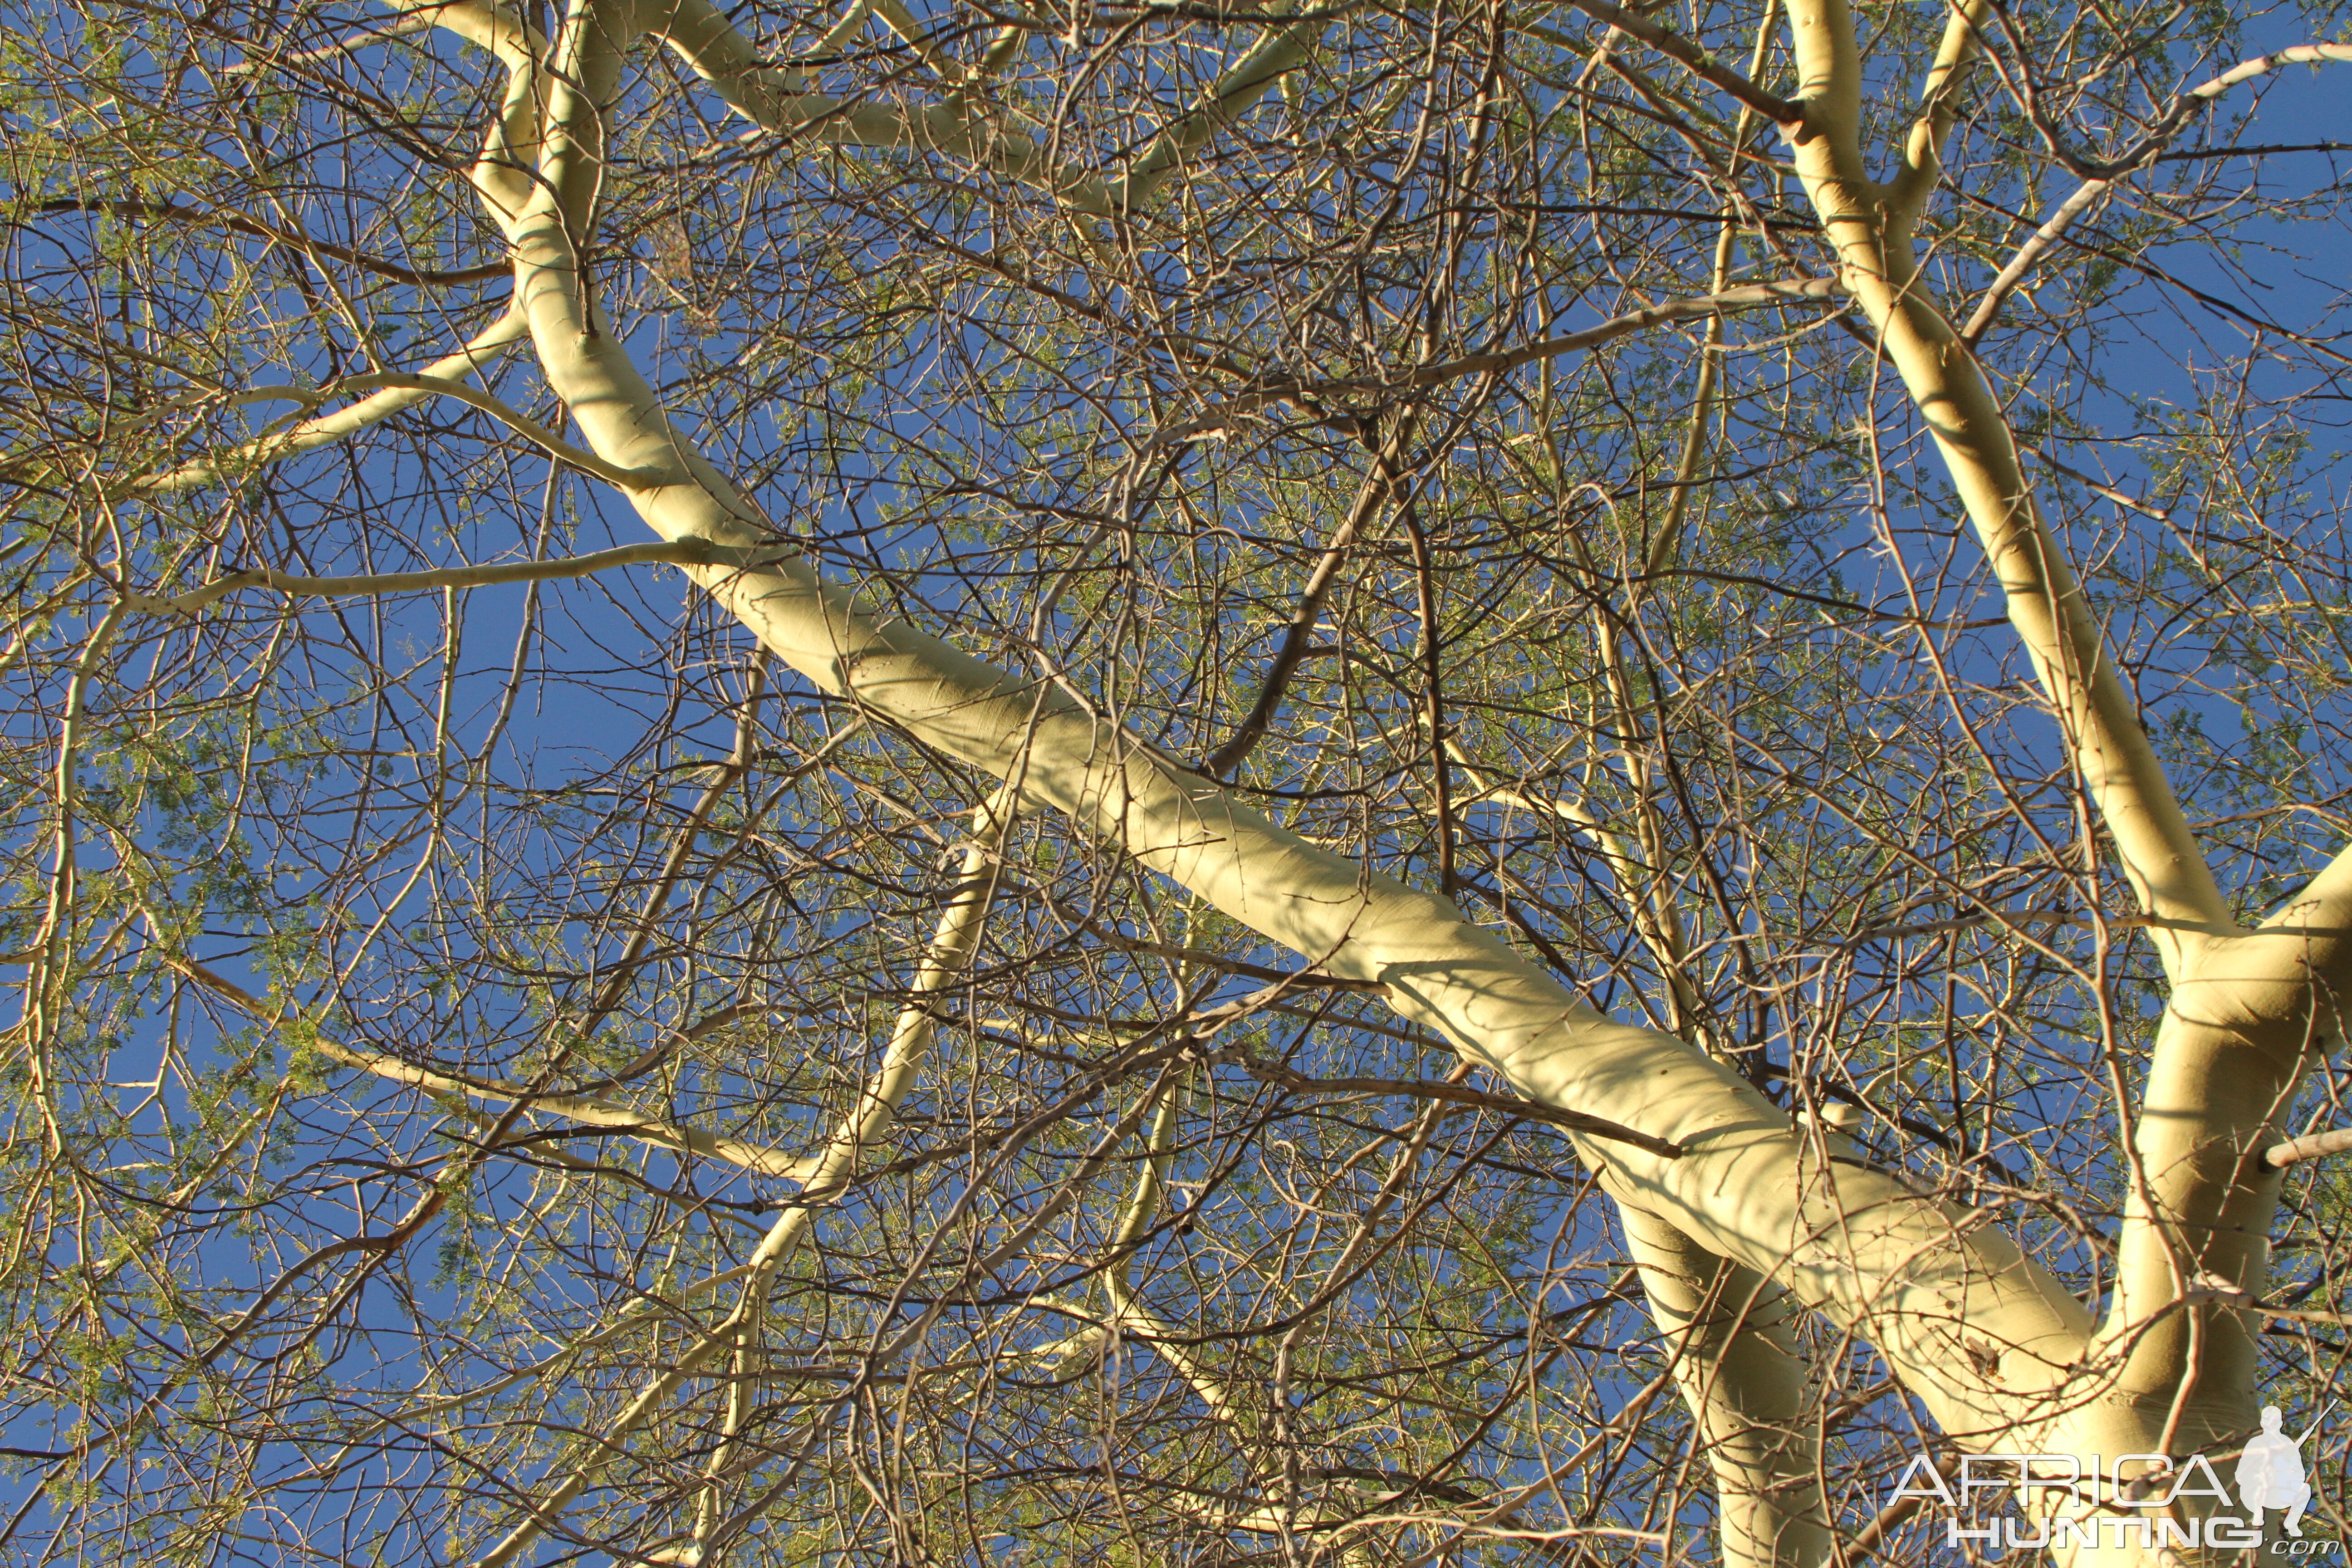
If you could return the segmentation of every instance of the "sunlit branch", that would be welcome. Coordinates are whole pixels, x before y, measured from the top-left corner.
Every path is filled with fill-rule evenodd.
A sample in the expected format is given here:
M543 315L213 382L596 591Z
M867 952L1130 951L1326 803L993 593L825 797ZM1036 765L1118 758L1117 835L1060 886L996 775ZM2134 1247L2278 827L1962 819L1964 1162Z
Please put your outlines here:
M1109 210L1121 215L1133 215L1152 199L1168 178L1216 133L1288 74L1305 64L1341 8L1315 8L1285 28L1270 29L1242 58L1220 76L1196 106L1161 132L1150 147L1107 192Z
M2174 989L2136 1096L2110 1047L2105 1061L2115 1113L2124 1128L2125 1213L2106 1323L2084 1367L2086 1386L2164 1390L2145 1405L2092 1396L2074 1404L2046 1439L2053 1451L2175 1451L2185 1432L2213 1433L2238 1420L2228 1403L2251 1384L2258 1354L2248 1317L2189 1289L2208 1280L2258 1293L2279 1179L2260 1157L2315 1046L2330 1032L2314 982L2341 987L2341 943L2301 935L2311 925L2337 923L2346 891L2342 860L2257 932L2242 932L2222 896L2112 660L2081 584L2042 519L2022 475L2011 426L1973 354L1932 302L1908 234L1933 179L1901 184L1904 205L1870 180L1858 141L1861 66L1845 0L1790 0L1813 136L1796 143L1797 164L1880 341L1935 439L2007 597L2011 619L2057 711L2069 752L2113 838ZM1956 73L1974 45L1969 14L1955 10L1937 68ZM1910 170L1932 175L1939 121L1931 117L1906 154ZM2102 932L2098 961L2104 980L2111 959Z
M2311 43L2250 58L2179 98L2135 147L2115 160L2100 161L2074 156L2069 166L2089 176L2054 208L2050 217L2027 239L1986 289L1960 333L1961 341L1974 348L1993 323L2004 301L2071 226L2116 184L2154 164L2200 110L2233 87L2290 64L2352 61L2352 46Z
M1981 371L1918 280L1905 216L1892 210L1892 197L1867 176L1858 142L1859 67L1843 0L1806 0L1791 13L1815 134L1795 146L1806 186L1843 258L1847 280L1879 333L1884 352L1919 405L2006 595L2011 619L2057 711L2067 744L2116 843L2126 875L2156 924L2168 971L2178 973L2200 936L2221 936L2235 924L2114 664L2075 574L2042 521L2021 469L2013 433ZM1956 13L1948 30L1945 55L1966 58L1967 18ZM1934 153L1914 137L1913 166L1928 167ZM1927 193L1911 188L1905 197L1916 208Z
M2068 228L2111 188L2113 182L2102 177L2085 181L2054 209L2050 218L2024 243L1987 288L1958 337L1973 350L1994 321L2004 300L2023 280L2042 255L2064 235Z
M817 1212L839 1197L867 1152L885 1135L931 1050L938 1027L929 1000L951 985L971 960L998 884L992 859L1013 813L1011 792L1004 792L978 809L958 885L950 896L895 1025L880 1065L804 1177L802 1196L777 1218L750 1258L741 1295L730 1314L675 1358L588 1447L593 1449L557 1467L571 1472L532 1504L528 1518L478 1560L475 1568L498 1568L525 1550L619 1453L621 1441L660 1410L688 1377L722 1354L731 1354L736 1364L721 1439L708 1466L698 1506L695 1542L707 1546L719 1525L717 1489L750 1413L751 1373L761 1342L768 1281L806 1236Z
M2271 1169L2281 1169L2352 1150L2352 1129L2334 1129L2322 1132L2306 1135L2266 1148L2263 1153L2263 1164Z
M433 1070L391 1056L350 1047L313 1030L294 1028L297 1022L227 978L192 960L166 954L163 963L260 1023L277 1028L331 1062L422 1091L446 1102L458 1104L470 1100L506 1105L520 1104L529 1114L562 1117L582 1125L614 1131L646 1144L735 1165L757 1174L803 1180L816 1167L816 1159L673 1122L594 1096L530 1091L527 1086L468 1074Z
M453 398L499 420L568 466L627 489L655 483L667 477L661 469L632 470L616 468L565 441L502 401L455 379L436 375L382 371L344 379L329 393L381 391L414 395L401 404L388 399L362 421L352 407L331 416L338 437L433 395ZM276 460L317 445L329 420L309 421L283 437L253 443L232 458L212 460L152 478L117 482L124 493L182 489L219 479L234 464Z
M1053 164L1034 137L994 124L992 109L967 97L906 111L880 103L803 90L796 68L772 67L759 59L730 21L707 0L661 0L649 22L689 68L713 86L730 110L763 131L808 143L942 153L987 166L1015 179L1042 185L1081 212L1108 216L1114 207L1108 185L1098 176Z
M541 67L549 43L519 7L509 8L491 0L381 0L405 18L422 18L492 54L509 76L499 110L469 177L496 219L503 223L526 206L537 184L532 171L541 153L541 115L549 95Z
M963 93L947 102L903 111L882 104L803 91L796 68L766 66L709 0L660 0L667 16L653 24L683 59L715 88L732 110L766 132L820 143L938 153L974 162L1052 192L1076 212L1104 218L1133 215L1148 204L1187 158L1283 78L1305 64L1338 11L1317 12L1267 34L1207 89L1200 102L1159 134L1147 152L1116 180L1055 163L1033 135L995 123L996 111ZM932 49L917 22L892 0L875 9L946 81L962 84L970 74Z
M967 79L963 68L946 57L933 45L928 33L898 0L870 0L872 11L937 75L950 84L960 84Z
M1446 902L1301 841L1080 708L1063 691L993 668L898 620L871 618L795 562L754 574L688 569L789 665L944 754L1019 782L1024 798L1067 813L1092 834L1333 973L1388 984L1399 1011L1440 1033L1466 1060L1496 1068L1531 1100L1583 1115L1618 1114L1629 1127L1686 1150L1681 1159L1592 1139L1584 1149L1713 1247L1788 1278L1801 1295L1861 1325L1931 1405L1965 1426L1990 1420L1990 1386L1951 1345L1958 1316L2011 1347L2002 1377L2042 1383L2072 1360L2085 1321L2081 1304L1999 1235L1968 1226L1877 1173L1836 1166L1832 1184L1807 1193L1788 1178L1801 1151L1787 1118L1736 1074L1672 1037L1607 1020ZM743 508L727 479L680 436L614 334L592 332L561 193L585 184L599 76L575 72L585 91L558 87L550 112L580 129L551 137L546 190L510 231L543 368L591 447L617 466L682 456L694 481L631 494L631 503L666 538L744 538ZM1797 1265L1788 1263L1791 1231L1822 1238ZM1645 1085L1636 1109L1622 1091L1633 1080Z
M122 495L184 490L215 483L260 465L279 461L336 443L417 405L435 394L478 396L457 379L472 374L528 334L527 318L511 305L499 318L459 350L413 375L355 377L333 389L287 394L306 400L334 395L336 390L362 390L363 383L380 389L351 405L305 420L289 429L255 439L219 457L200 460L156 475L110 479L108 484ZM255 395L241 394L224 401L246 401Z
M293 596L390 595L436 590L572 579L636 564L729 566L746 571L771 564L790 552L778 549L717 545L697 541L631 544L577 557L477 564L406 573L333 577L310 577L264 568L234 573L173 597L137 596L131 602L136 608L157 614L191 615L234 593L255 587Z
M1820 1436L1806 1410L1808 1375L1786 1294L1763 1275L1717 1258L1667 1224L1627 1205L1620 1210L1630 1253L1637 1263L1654 1319L1666 1341L1674 1372L1699 1429L1696 1447L1717 1479L1723 1561L1738 1568L1810 1568L1822 1561L1831 1538L1831 1518L1820 1488Z

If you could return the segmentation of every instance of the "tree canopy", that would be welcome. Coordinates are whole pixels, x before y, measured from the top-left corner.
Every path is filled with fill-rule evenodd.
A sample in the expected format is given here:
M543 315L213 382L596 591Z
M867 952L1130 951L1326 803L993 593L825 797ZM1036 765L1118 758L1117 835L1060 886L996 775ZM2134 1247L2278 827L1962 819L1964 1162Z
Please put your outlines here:
M2346 529L2342 7L1949 3L1126 3L401 0L11 5L0 74L0 424L8 1019L0 1170L0 1547L25 1563L1323 1564L1952 1563L1945 1511L1888 1498L1911 1462L1999 1449L2228 1461L2272 1403L2302 1432L2340 1388L2347 1290L2338 1011L2352 912L2352 535ZM2340 1440L2305 1443L2322 1530L2339 1531ZM2155 1563L2123 1539L2073 1561Z

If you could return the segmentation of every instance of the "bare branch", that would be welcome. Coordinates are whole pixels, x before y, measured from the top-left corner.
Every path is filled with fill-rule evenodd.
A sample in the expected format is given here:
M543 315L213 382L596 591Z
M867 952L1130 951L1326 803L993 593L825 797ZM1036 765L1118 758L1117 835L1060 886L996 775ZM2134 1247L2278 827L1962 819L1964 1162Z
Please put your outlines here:
M1674 58L1701 79L1769 121L1785 129L1792 129L1805 121L1805 107L1766 91L1747 77L1717 62L1705 48L1606 0L1570 0L1576 8Z
M328 242L314 240L242 215L161 203L104 198L57 198L39 203L30 210L46 215L89 211L135 220L216 226L296 249L334 258L383 278L420 286L453 286L489 280L510 275L511 264L503 259L456 269L415 268Z
M818 1160L677 1123L594 1096L536 1091L523 1085L422 1067L383 1054L355 1049L310 1029L298 1036L302 1045L338 1065L414 1088L448 1102L474 1100L520 1106L530 1113L562 1117L586 1126L619 1132L642 1142L732 1164L762 1175L804 1180L817 1168ZM167 953L163 962L264 1025L291 1032L298 1021L204 964Z
M309 577L265 568L236 572L171 598L134 596L133 605L148 613L191 615L235 592L257 587L293 596L388 595L446 589L571 579L637 564L729 566L746 571L771 564L786 552L688 541L623 546L578 557L478 564L407 573L344 577Z
M2352 1150L2352 1129L2334 1129L2307 1135L2269 1147L2263 1152L2262 1163L2267 1168L2275 1170Z

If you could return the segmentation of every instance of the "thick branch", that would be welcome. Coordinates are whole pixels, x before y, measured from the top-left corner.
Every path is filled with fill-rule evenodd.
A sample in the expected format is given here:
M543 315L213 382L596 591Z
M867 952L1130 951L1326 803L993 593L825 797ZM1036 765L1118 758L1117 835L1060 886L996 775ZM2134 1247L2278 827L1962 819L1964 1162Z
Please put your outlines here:
M869 101L801 91L799 73L778 70L764 64L730 21L707 0L658 0L659 14L649 25L695 72L711 84L732 110L763 131L829 145L936 152L989 167L1046 189L1076 211L1107 217L1118 209L1118 200L1104 179L1052 163L1034 137L993 124L989 107L966 95L909 111Z
M1801 0L1790 8L1800 61L1819 133L1798 142L1794 154L1806 187L1840 251L1845 278L1927 423L2006 595L2010 616L2057 712L2068 748L2116 841L2125 870L2148 913L2168 971L2178 974L2199 935L2221 935L2235 929L2228 909L2139 721L2071 565L2042 523L2021 468L2012 432L1977 363L1926 293L1904 228L1865 174L1854 131L1860 70L1844 0Z
M1251 927L1337 974L1387 984L1394 1005L1541 1105L1614 1121L1686 1151L1682 1158L1588 1139L1583 1152L1706 1245L1761 1271L1782 1271L1801 1295L1864 1330L1948 1423L1964 1430L2005 1424L2017 1391L2061 1381L2087 1324L2079 1303L1997 1234L1960 1221L1878 1173L1842 1165L1809 1184L1796 1179L1805 1145L1786 1117L1734 1074L1670 1037L1606 1020L1450 905L1308 844L1248 811L1219 787L1114 730L1057 689L991 668L898 620L876 619L793 561L759 573L687 569L788 664L948 755L1018 782L1024 799L1053 808ZM632 493L630 500L661 535L756 544L732 488L677 431L613 332L589 333L568 231L553 195L542 195L514 230L520 295L529 301L543 367L593 449L622 468L680 455L695 481ZM1965 1331L2002 1346L1998 1385L1958 1345Z
M2329 1031L2311 982L2336 962L2334 941L2303 934L2343 898L2325 873L2289 927L2239 932L2148 741L2071 567L2042 524L2020 469L2014 437L1973 355L1929 299L1910 247L1907 220L1867 178L1853 130L1861 74L1845 0L1791 0L1797 47L1822 132L1796 145L1797 167L1839 250L1847 278L1927 425L2008 598L2010 616L2059 715L2066 744L2114 838L2174 988L2136 1112L2119 1069L2109 1085L2130 1128L2128 1183L2112 1304L2084 1396L2063 1413L2041 1440L2051 1452L2184 1452L2245 1427L2255 1365L2252 1331L2239 1311L2183 1294L2203 1278L2258 1292L2279 1180L2258 1158L2315 1043ZM1928 166L1934 149L1914 143L1912 168ZM1903 193L1912 213L1927 195L1916 183Z
M1764 1276L1713 1255L1672 1226L1627 1205L1621 1211L1626 1239L1673 1362L1674 1373L1699 1428L1697 1444L1717 1480L1722 1554L1728 1568L1813 1568L1828 1557L1831 1521L1821 1491L1818 1431L1806 1414L1807 1366L1792 1331L1793 1303Z
M2340 1128L2302 1137L2272 1146L2263 1151L2263 1164L2268 1169L2282 1169L2307 1161L2325 1157L2352 1150L2352 1129Z
M2008 1428L2020 1398L2065 1383L2088 1324L2079 1302L2002 1237L1862 1166L1810 1162L1805 1137L1738 1077L1667 1036L1606 1019L1449 904L1310 845L1245 809L1225 792L1102 721L1058 689L991 668L905 623L867 615L796 561L757 570L686 569L777 655L816 684L949 756L1003 777L1024 800L1066 813L1084 828L1330 973L1384 984L1396 1009L1549 1108L1615 1121L1684 1154L1580 1138L1581 1152L1629 1196L1722 1256L1787 1279L1797 1295L1868 1335L1948 1429ZM614 331L601 330L583 289L574 219L591 207L604 131L596 116L618 76L608 37L575 46L573 26L548 88L549 129L541 182L509 230L542 367L591 449L617 468L683 464L680 482L630 490L626 497L661 537L757 548L752 510L671 422ZM622 1416L633 1426L730 1342L725 1324L689 1351ZM485 1564L511 1560L593 1476L586 1466L543 1500ZM1076 1181L980 1263L990 1268L1073 1200ZM886 1350L924 1331L937 1308L892 1337Z
M1184 161L1287 74L1304 66L1338 13L1324 10L1269 31L1204 92L1200 101L1167 127L1116 181L1053 163L1034 137L996 123L992 110L967 92L911 111L800 90L799 74L767 68L709 0L660 0L667 16L653 25L688 65L714 86L732 110L765 131L835 144L939 152L982 164L1051 192L1075 211L1099 217L1130 216L1150 202ZM968 73L933 50L908 13L890 0L876 10L947 81L962 83Z
M2352 1143L2328 1133L2280 1145L2273 1127L2288 1111L2305 1068L2343 1036L2338 1000L2352 984L2352 850L2347 850L2252 932L2209 946L2178 984L2160 1024L2133 1133L2134 1153L2146 1179L2127 1206L2118 1242L2116 1288L2107 1331L2124 1360L2119 1376L2129 1388L2171 1391L2188 1383L2229 1419L2251 1420L2259 1327L2243 1311L2219 1299L2184 1306L2184 1290L2217 1282L2256 1297L2264 1289L2282 1169Z

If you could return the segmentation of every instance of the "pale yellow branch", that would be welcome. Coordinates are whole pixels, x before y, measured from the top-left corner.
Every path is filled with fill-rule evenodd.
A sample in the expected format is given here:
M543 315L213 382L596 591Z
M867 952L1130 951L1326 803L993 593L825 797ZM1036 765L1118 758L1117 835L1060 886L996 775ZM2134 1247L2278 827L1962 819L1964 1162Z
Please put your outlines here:
M694 1538L698 1546L717 1526L717 1485L750 1412L748 1405L769 1280L806 1235L817 1210L841 1194L867 1151L886 1133L931 1048L937 1029L932 998L951 984L971 961L996 888L994 852L1013 813L1009 790L981 806L958 886L950 896L877 1070L818 1159L804 1172L803 1197L781 1214L747 1262L743 1293L730 1314L680 1353L583 1451L557 1468L570 1472L532 1504L529 1516L477 1561L474 1568L499 1568L521 1553L621 1451L621 1441L662 1408L684 1382L730 1351L739 1362L721 1438L707 1468Z
M871 10L937 75L950 84L961 84L968 77L963 68L945 56L932 44L929 36L899 0L870 0Z
M2148 914L2168 972L2178 975L2200 939L2228 934L2235 924L2111 658L2086 597L2062 551L2043 526L2021 471L2013 434L1975 359L1927 294L1909 245L1907 222L1864 170L1857 137L1860 68L1844 0L1794 0L1790 12L1809 117L1793 153L1805 186L1840 252L1846 281L1879 333L1883 350L1918 406L2007 597L2010 616L2057 712L2068 748L2116 842L2125 871ZM1937 99L1973 36L1962 13L1955 13L1938 61ZM1915 141L1914 168L1930 168L1934 153ZM1903 196L1915 212L1926 193L1907 189Z
M1180 1373L1213 1417L1231 1433L1254 1467L1265 1473L1265 1458L1247 1415L1219 1378L1208 1371L1192 1347L1182 1344L1174 1331L1153 1313L1132 1281L1135 1251L1159 1213L1173 1153L1175 1135L1185 1096L1185 1084L1181 1077L1165 1087L1154 1110L1145 1160L1111 1241L1111 1257L1103 1275L1112 1307L1111 1322L1120 1332L1143 1339Z
M2263 1152L2263 1163L2270 1169L2283 1169L2294 1164L2336 1154L2352 1149L2352 1130L2340 1128L2298 1138L2269 1147Z
M435 393L456 395L462 389L458 378L474 374L528 332L528 319L512 307L458 351L410 377L360 377L320 393L286 394L310 399L333 395L336 389L361 390L365 383L380 389L349 406L304 421L291 428L250 441L220 457L200 460L160 474L114 480L110 487L121 494L165 493L200 487L263 464L283 460L338 442L417 405ZM263 395L258 392L226 396L224 401L236 403Z
M425 1068L386 1055L356 1049L307 1029L298 1036L299 1044L339 1066L358 1069L387 1081L406 1085L448 1101L476 1100L507 1105L521 1100L529 1110L622 1133L638 1142L730 1164L763 1175L802 1180L817 1166L815 1159L682 1125L592 1095L529 1093L520 1084ZM186 958L166 954L162 962L257 1021L287 1032L295 1028L283 1007L273 1007L226 977Z
M431 395L452 397L503 423L562 462L625 489L641 487L676 477L657 468L636 470L620 468L565 441L499 399L457 380L436 375L382 371L348 378L332 387L332 393L380 391L414 394L406 402L377 405L369 424ZM215 459L153 479L131 479L118 487L125 493L181 489L218 477L226 464ZM307 432L316 436L323 421L311 421L278 439L252 443L241 454L247 462L273 460L292 454L294 439ZM345 435L361 426L346 418L341 422L340 434Z
M1303 66L1332 23L1331 12L1308 15L1283 28L1270 28L1244 56L1218 78L1196 106L1165 130L1143 156L1110 188L1109 204L1116 212L1131 215L1154 197L1168 179L1216 133L1288 74Z
M550 97L541 64L548 41L523 19L520 10L489 0L382 0L405 17L422 18L493 54L509 77L498 114L470 175L471 181L502 226L527 205L536 187L530 172L542 152L542 111Z
M1336 975L1383 984L1396 1009L1542 1105L1618 1119L1683 1154L1583 1138L1582 1153L1640 1203L1721 1255L1785 1279L1796 1294L1867 1334L1942 1422L1969 1430L2009 1419L2020 1399L2065 1384L2089 1326L2083 1306L2000 1234L1912 1194L1890 1175L1845 1163L1800 1182L1810 1145L1786 1117L1735 1073L1667 1036L1606 1019L1449 903L1291 836L1050 686L990 667L898 618L869 616L796 560L756 571L688 568L699 584L807 679L942 753L1009 780L1024 800L1069 814L1085 830ZM509 231L542 368L590 448L618 468L683 462L690 479L626 498L662 537L758 545L732 485L683 437L627 354L623 333L601 330L583 290L571 205L594 185L599 104L615 89L617 61L582 57L552 73L545 181ZM638 1421L676 1383L730 1342L731 1328L702 1343L625 1418ZM579 1488L565 1484L497 1557L509 1559ZM1991 1369L1961 1348L1968 1337L1999 1346Z
M232 574L171 598L133 596L133 606L152 613L192 615L233 593L254 587L295 596L362 596L568 579L637 564L729 566L744 571L772 564L789 552L687 541L623 546L578 557L476 564L405 573L335 577L310 577L264 568Z
M1100 177L1053 164L1034 137L992 123L991 109L961 94L948 102L904 111L886 104L803 90L799 71L773 68L761 61L730 21L707 0L663 0L653 26L688 67L715 88L730 110L763 131L819 144L934 152L996 169L1011 177L1042 186L1079 212L1108 216L1113 209L1110 189ZM851 17L862 22L862 6Z
M2007 598L2011 619L2056 711L2068 751L2109 830L2173 989L2135 1106L2122 1068L2110 1059L2111 1089L2129 1132L2125 1211L2107 1322L2086 1355L2078 1396L2051 1412L2037 1441L2049 1451L2105 1454L2190 1451L2244 1430L2258 1359L2253 1326L2244 1311L2183 1293L2201 1279L2259 1291L2280 1178L2261 1161L2309 1054L2335 1027L2315 994L2315 975L2341 984L2342 942L2309 936L2304 924L2342 898L2335 867L2275 921L2251 934L2238 929L2113 663L2083 588L2033 504L2008 421L1970 350L1929 298L1908 234L1931 189L1941 120L1933 110L1916 128L1895 193L1870 183L1857 142L1861 72L1846 0L1790 0L1809 114L1793 155L1810 197L1839 250L1845 275L1932 436ZM1945 103L1973 35L1965 8L1953 13L1929 98ZM2012 1402L2011 1423L2034 1413Z
M1674 1373L1699 1428L1696 1447L1717 1479L1721 1551L1727 1568L1816 1568L1828 1555L1831 1520L1819 1485L1819 1433L1808 1419L1806 1363L1792 1331L1793 1304L1766 1277L1711 1254L1671 1225L1631 1206L1620 1206L1627 1244L1640 1272L1654 1319L1666 1340Z
M1104 218L1131 214L1149 203L1186 159L1287 74L1304 66L1335 14L1321 12L1267 33L1205 91L1198 104L1169 126L1118 181L1054 164L1034 136L994 123L995 111L961 92L944 103L903 111L886 105L805 91L798 71L767 67L709 0L662 0L662 15L652 25L688 65L716 88L730 108L765 132L830 144L940 153L976 163L1049 191L1076 212ZM973 74L939 54L898 0L871 0L871 8L945 80L962 87ZM850 18L863 21L864 5Z
M2315 44L2297 46L2250 58L2185 94L2145 140L2116 163L2111 172L2093 174L2060 203L2046 221L2028 238L1986 289L1959 335L1973 349L1994 321L2003 302L2077 218L2129 174L2150 165L2187 123L2193 109L2219 98L2230 88L2290 64L2352 61L2352 46Z

